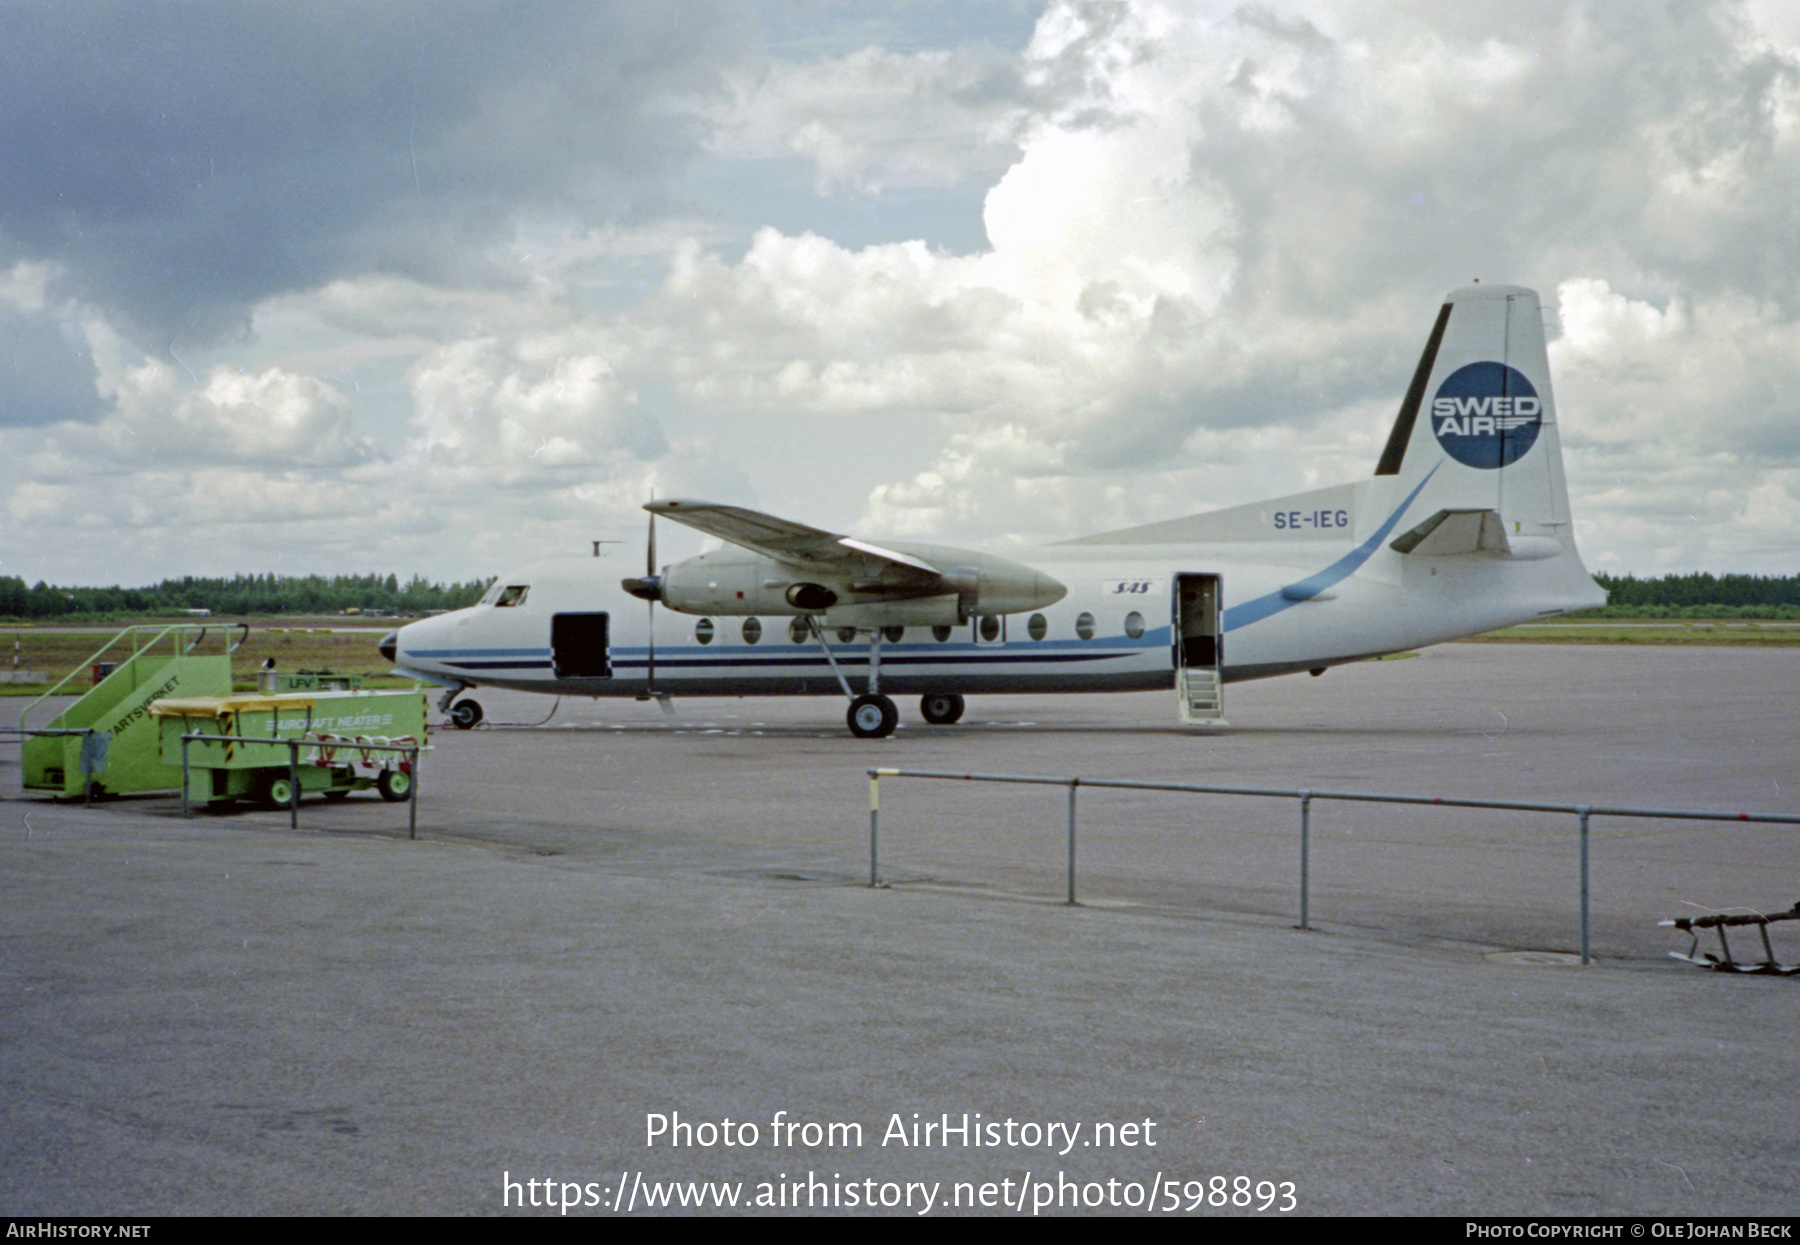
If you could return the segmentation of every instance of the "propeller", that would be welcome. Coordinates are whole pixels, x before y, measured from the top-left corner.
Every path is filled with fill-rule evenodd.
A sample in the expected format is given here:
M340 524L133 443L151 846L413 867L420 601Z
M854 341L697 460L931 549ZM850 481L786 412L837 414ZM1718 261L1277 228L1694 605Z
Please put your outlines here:
M673 715L674 710L668 693L655 689L655 643L654 639L656 603L662 599L662 579L657 573L656 548L656 513L651 510L648 526L646 548L646 574L640 578L625 578L620 584L627 593L647 602L647 684L642 698L655 699L665 712Z

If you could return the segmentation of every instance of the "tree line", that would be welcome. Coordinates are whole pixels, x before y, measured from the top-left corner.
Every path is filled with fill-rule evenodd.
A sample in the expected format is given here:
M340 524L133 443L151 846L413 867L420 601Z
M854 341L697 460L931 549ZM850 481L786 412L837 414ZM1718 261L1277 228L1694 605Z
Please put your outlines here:
M41 582L29 588L19 576L0 577L0 617L37 620L89 615L171 614L204 609L216 615L333 614L356 608L412 615L467 606L478 600L492 580L439 585L416 575L403 585L393 573L386 575L294 576L242 574L226 578L186 577L164 580L151 587L60 587Z
M1800 617L1800 575L1772 576L1696 572L1641 579L1631 574L1617 576L1598 572L1593 577L1610 594L1605 613L1617 616L1658 617L1677 615L1708 617Z
M480 598L491 579L439 585L416 575L403 585L393 573L386 575L294 576L242 574L226 578L184 577L141 588L105 587L60 587L41 582L29 588L19 576L0 577L0 617L33 620L89 615L164 614L203 609L219 615L332 614L355 608L413 615L468 606ZM1601 572L1593 577L1610 594L1606 614L1655 617L1675 614L1727 617L1800 617L1800 575L1769 576L1699 572L1642 578Z

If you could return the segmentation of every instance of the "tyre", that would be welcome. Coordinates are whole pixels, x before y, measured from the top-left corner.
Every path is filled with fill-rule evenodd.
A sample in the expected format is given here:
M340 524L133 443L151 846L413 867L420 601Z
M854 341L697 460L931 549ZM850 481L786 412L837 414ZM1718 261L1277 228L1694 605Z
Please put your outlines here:
M893 733L898 721L898 712L892 700L884 695L863 695L852 701L847 716L848 725L853 734L862 738L883 738Z
M293 808L298 802L298 787L289 775L282 773L270 777L264 781L262 792L263 802L268 806L279 809Z
M408 772L397 769L391 769L382 772L377 780L377 790L383 799L390 802L400 802L411 798L413 791L412 775Z
M465 730L471 729L483 721L484 711L478 701L466 699L455 703L449 710L449 717L451 725L458 729Z
M960 694L946 693L936 693L923 696L920 702L921 715L927 723L935 725L950 725L960 720L965 710L964 698Z

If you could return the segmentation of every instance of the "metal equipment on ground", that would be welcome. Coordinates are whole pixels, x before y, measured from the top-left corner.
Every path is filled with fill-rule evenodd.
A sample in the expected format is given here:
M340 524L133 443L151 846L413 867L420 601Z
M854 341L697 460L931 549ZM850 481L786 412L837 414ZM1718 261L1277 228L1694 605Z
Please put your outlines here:
M1689 933L1692 941L1687 952L1669 952L1670 957L1724 972L1788 976L1800 974L1800 964L1785 964L1778 960L1769 938L1769 925L1780 922L1800 921L1800 902L1790 910L1767 915L1759 913L1719 913L1696 918L1676 918L1659 922L1659 926L1675 928ZM1732 949L1725 931L1729 927L1757 927L1764 956L1760 959L1742 959ZM1712 929L1718 936L1720 947L1719 955L1698 951L1701 929Z
M284 808L308 793L334 798L374 787L387 801L410 799L413 789L413 763L393 746L426 744L426 700L417 690L392 691L324 691L270 695L254 694L159 699L149 710L160 723L161 756L180 776L185 748L188 775L187 800L192 803L254 800Z

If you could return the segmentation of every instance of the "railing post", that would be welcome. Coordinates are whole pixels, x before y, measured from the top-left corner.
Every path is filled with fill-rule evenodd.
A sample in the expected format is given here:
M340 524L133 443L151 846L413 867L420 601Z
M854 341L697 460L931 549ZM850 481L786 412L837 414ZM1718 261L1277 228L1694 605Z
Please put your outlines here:
M1581 954L1581 962L1584 966L1590 963L1590 925L1589 832L1590 806L1582 805L1578 807L1579 823Z
M297 830L297 817L300 794L297 757L299 748L299 741L291 738L287 742L290 753L289 765L291 788L290 817L290 829Z
M181 741L182 801L182 815L184 819L190 819L192 815L189 794L190 771L189 758L190 739L184 734Z
M870 888L878 888L878 825L879 785L880 771L875 768L868 771L870 782Z
M1298 793L1301 803L1300 870L1300 914L1299 929L1309 930L1309 872L1310 850L1310 805L1313 797L1308 789L1301 789Z
M420 789L421 750L416 744L411 753L411 789L409 803L409 840L416 840L416 823Z
M1076 887L1077 799L1077 789L1080 782L1079 778L1071 778L1069 782L1068 801L1068 891L1067 902L1069 906L1077 906Z

